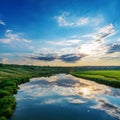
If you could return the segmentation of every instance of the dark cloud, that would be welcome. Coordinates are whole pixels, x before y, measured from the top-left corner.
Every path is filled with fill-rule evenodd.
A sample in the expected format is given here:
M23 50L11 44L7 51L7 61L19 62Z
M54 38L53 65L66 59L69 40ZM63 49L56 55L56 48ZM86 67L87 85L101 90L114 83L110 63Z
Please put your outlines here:
M32 59L37 60L48 61L52 61L56 59L56 55L50 54L41 54L38 56L34 56L29 58Z
M68 54L62 55L58 57L57 55L53 54L41 54L38 56L27 57L27 58L35 60L48 61L54 61L56 59L63 60L61 61L67 62L71 62L72 63L77 61L81 59L87 55L83 54L77 54L79 55L73 54Z
M110 49L109 47L108 53L111 53L120 52L120 44L115 44L111 46L110 45Z
M65 62L75 62L81 59L87 55L81 54L78 55L74 54L67 54L60 56L60 58L59 59Z

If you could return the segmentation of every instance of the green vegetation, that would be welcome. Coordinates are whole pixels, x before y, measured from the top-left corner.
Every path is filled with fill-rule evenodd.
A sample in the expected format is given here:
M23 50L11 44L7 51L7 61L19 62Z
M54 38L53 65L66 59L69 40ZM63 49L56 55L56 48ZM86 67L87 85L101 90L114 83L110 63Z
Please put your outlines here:
M71 68L69 67L44 67L34 66L30 66L22 65L24 66L14 65L8 65L0 64L0 120L7 120L5 119L11 117L12 114L16 105L16 101L14 96L13 95L17 93L18 85L29 81L29 79L33 77L50 76L54 74L61 73L69 73L70 70L71 72Z
M6 118L10 118L14 110L16 105L16 101L14 96L13 95L17 93L18 85L29 81L30 78L36 77L40 77L45 76L45 77L60 73L70 73L75 76L78 77L85 78L87 79L96 81L96 82L120 88L120 70L88 70L91 69L100 69L101 67L95 67L91 68L87 67L51 67L47 66L42 67L38 66L33 66L21 65L23 66L17 65L10 65L0 64L0 120L6 120ZM102 67L102 69L109 69L107 68L106 68ZM116 68L119 69L119 68L120 67ZM112 68L114 67L109 67Z
M71 74L77 77L79 77L95 81L102 84L108 85L113 87L120 88L120 70L84 70L80 71L72 72Z

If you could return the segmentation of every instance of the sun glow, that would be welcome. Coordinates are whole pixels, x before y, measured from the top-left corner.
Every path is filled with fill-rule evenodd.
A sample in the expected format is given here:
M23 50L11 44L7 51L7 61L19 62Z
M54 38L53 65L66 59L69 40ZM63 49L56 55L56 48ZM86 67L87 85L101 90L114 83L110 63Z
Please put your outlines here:
M83 53L88 54L92 54L93 49L94 51L94 46L91 44L86 44L82 46L81 45L80 52Z
M92 42L88 44L87 42L87 44L83 44L82 46L78 48L80 53L83 53L89 55L96 55L101 54L101 47L104 54L105 50L106 52L106 48L104 48L102 44L104 42L100 43L99 41L92 41Z

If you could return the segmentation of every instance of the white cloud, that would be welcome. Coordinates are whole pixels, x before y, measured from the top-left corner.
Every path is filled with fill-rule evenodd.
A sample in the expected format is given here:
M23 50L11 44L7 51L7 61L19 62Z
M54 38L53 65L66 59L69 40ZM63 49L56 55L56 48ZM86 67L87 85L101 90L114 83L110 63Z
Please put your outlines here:
M91 39L89 38L96 40L104 39L108 37L113 36L116 32L114 27L113 24L108 24L110 25L107 25L98 29L97 32L89 34L83 35L82 38L88 38Z
M56 18L59 25L59 26L63 27L61 26L73 26L74 23L72 23L66 20L67 16L68 18L69 13L67 12L63 12L65 13L61 13L63 14L57 17Z
M70 17L70 13L66 12L64 12L59 16L57 16L55 17L57 21L59 26L62 27L76 27L87 24L89 22L88 18L84 17L77 18L77 19L72 17L71 15Z
M109 24L109 25L103 27L99 29L98 34L102 35L100 36L103 37L107 37L111 36L115 34L115 30L113 24Z
M87 24L89 21L89 19L87 18L81 18L77 21L76 22L76 26L79 26Z
M31 41L21 37L18 33L13 33L13 31L11 30L6 30L5 37L5 38L0 39L0 42L4 44L10 44L8 45L12 44L11 45L14 43L20 42L25 43L30 43Z
M87 25L92 26L100 26L98 25L104 22L104 20L103 16L99 15L98 15L94 18L90 16L85 17L87 16L78 16L72 15L68 12L64 12L60 15L55 17L55 18L57 21L59 26L62 27L79 27Z
M82 45L78 48L78 50L81 54L82 53L86 54L90 56L99 56L103 55L108 51L108 47L104 45L103 44L103 43L93 41L91 42L86 43Z
M6 26L4 25L6 25L4 21L0 20L0 25Z

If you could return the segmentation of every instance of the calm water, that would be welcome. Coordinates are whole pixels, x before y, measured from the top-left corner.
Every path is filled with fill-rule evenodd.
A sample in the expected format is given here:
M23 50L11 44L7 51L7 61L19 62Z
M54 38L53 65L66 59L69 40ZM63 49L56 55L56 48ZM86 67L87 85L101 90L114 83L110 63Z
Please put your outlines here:
M17 100L17 106L11 120L120 120L120 89L117 89L98 84L94 82L74 77L70 75L61 74L57 74L59 75L48 77L34 78L28 83L21 85L17 95L15 96Z

